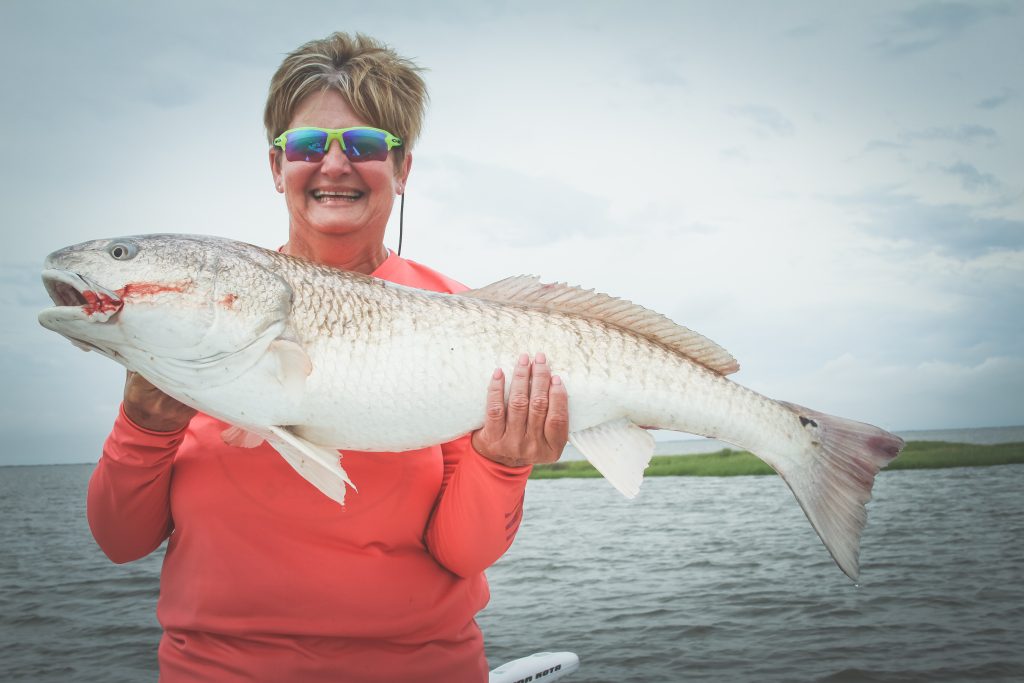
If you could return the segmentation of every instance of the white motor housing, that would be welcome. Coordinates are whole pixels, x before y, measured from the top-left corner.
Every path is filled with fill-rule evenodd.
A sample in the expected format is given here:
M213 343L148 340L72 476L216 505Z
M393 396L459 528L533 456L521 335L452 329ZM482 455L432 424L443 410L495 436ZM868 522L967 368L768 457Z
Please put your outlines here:
M573 652L542 652L508 662L491 671L489 675L489 683L529 683L542 681L546 683L558 680L578 670L579 666L579 657Z

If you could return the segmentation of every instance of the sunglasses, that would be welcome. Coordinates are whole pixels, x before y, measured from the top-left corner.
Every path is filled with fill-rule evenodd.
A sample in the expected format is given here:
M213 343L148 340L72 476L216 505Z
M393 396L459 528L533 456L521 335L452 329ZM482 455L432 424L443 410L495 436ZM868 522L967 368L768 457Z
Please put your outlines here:
M356 127L337 129L331 129L311 127L301 127L286 131L274 140L274 145L284 150L286 159L292 161L320 162L325 156L332 140L338 140L343 152L351 162L382 161L387 159L389 150L402 144L401 139L384 130L370 127Z

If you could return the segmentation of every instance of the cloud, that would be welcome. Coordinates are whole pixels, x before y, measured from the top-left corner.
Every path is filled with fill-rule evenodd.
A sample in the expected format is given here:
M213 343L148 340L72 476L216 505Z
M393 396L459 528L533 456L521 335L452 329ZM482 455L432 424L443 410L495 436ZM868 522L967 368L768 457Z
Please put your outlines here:
M730 108L731 113L754 124L758 133L762 135L769 134L786 137L791 136L794 132L795 128L792 122L776 109L767 106L752 104L748 104Z
M989 127L977 124L962 124L958 126L936 126L915 130L902 131L898 136L899 142L877 138L865 143L864 152L891 150L906 150L911 148L917 143L949 142L969 146L974 145L993 146L998 142L999 138L997 131Z
M821 34L825 26L824 22L818 22L806 23L794 26L781 32L784 37L796 40L806 39L816 37Z
M889 58L899 58L927 50L942 43L958 38L968 30L990 17L1004 15L1008 12L1003 6L947 2L932 2L921 4L910 10L898 13L891 20L889 26L881 28L882 36L874 46Z
M1002 184L993 174L980 172L975 166L964 162L958 162L942 169L946 173L959 178L963 187L970 192L974 192L980 190L991 190L996 191L1002 189Z
M719 153L721 158L731 160L742 162L746 162L750 160L750 156L744 148L740 146L733 146L731 147L721 149Z
M39 265L23 263L17 264L4 264L0 269L0 307L8 311L17 308L40 308L49 304L49 299L41 282L41 261Z
M614 232L616 228L608 216L609 202L556 179L531 175L513 168L468 159L435 155L420 165L419 187L412 187L412 200L419 191L435 209L428 211L427 221L453 229L461 228L474 237L514 247L539 246L576 235L584 235L594 238ZM625 137L620 141L611 140L612 144L621 144L626 153L636 141Z
M344 30L365 30L422 62L435 97L415 164L406 208L404 254L476 286L524 271L593 287L649 305L725 344L744 363L742 382L759 381L770 394L853 417L909 427L985 425L1021 405L1006 395L1023 391L1018 365L1024 338L1024 225L1019 198L1021 143L1014 127L1024 105L1015 65L1023 15L997 17L1013 5L952 0L844 5L840 13L806 2L762 10L678 2L647 13L598 2L583 14L560 3L524 6L456 0L434 8L406 1L397 13L372 2L346 8ZM278 21L272 3L136 3L118 0L106 3L63 3L55 14L47 3L0 3L0 57L15 66L0 74L7 97L0 110L5 129L31 140L58 137L53 155L21 155L9 165L0 188L9 247L0 258L0 299L8 322L0 328L0 370L11 385L0 418L9 447L20 455L54 452L63 459L93 460L119 400L124 372L108 359L78 351L34 320L47 299L38 279L39 261L51 249L92 237L155 231L208 232L276 247L286 233L287 212L268 182L260 116L269 77L287 51L332 29ZM308 16L330 16L330 2L304 2ZM387 233L396 247L397 210ZM129 142L97 147L96 140Z
M897 240L908 240L923 247L955 251L968 258L998 249L1024 250L1024 221L986 214L983 208L958 203L928 204L917 197L893 187L884 187L850 195L833 197L831 202L862 212L862 217L858 222L867 232Z
M892 305L898 302L897 316L879 326L886 338L906 342L894 344L888 360L904 362L911 360L976 365L994 357L1019 357L1019 350L1024 347L1024 319L1006 312L1024 309L1024 250L999 249L972 256L956 253L923 252L916 255L910 248L900 261L909 287L903 290L890 288L888 292Z
M793 400L811 403L814 408L898 430L936 428L951 424L972 424L982 426L1006 426L1024 423L1024 406L1019 399L1024 383L1024 360L1018 357L990 357L975 363L924 360L904 365L880 365L851 354L844 354L789 387Z
M690 83L680 72L676 65L660 61L652 61L648 59L636 59L637 67L631 76L639 82L666 88L686 88Z
M976 105L979 108L988 110L995 109L1004 105L1010 100L1013 94L1011 90L1005 89L999 94L987 97L979 101Z
M989 127L976 124L963 124L956 127L935 127L914 131L909 131L901 134L901 138L906 141L948 141L966 145L981 144L993 144L999 139L995 130Z
M878 139L874 139L866 143L864 149L865 152L884 150L908 149L909 145L905 143L900 143Z
M117 116L127 109L178 108L196 101L220 87L234 65L257 50L236 40L228 40L216 27L232 26L227 8L204 7L195 2L193 9L204 18L183 27L177 16L188 10L179 5L143 7L121 2L122 7L63 3L53 17L43 17L31 3L7 3L21 6L11 8L7 29L0 33L0 56L9 64L31 62L26 68L10 69L4 76L6 89L16 92L35 92L41 78L76 106L76 110L87 110L98 120ZM45 124L66 126L64 108L46 108L26 97L23 105ZM39 21L45 25L45 44L40 45Z

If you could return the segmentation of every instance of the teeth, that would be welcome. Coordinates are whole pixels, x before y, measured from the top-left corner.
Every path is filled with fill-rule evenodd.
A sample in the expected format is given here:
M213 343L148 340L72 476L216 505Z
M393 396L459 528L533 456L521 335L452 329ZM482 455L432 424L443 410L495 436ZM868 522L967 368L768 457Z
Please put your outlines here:
M332 191L314 190L312 193L315 199L330 198L357 199L361 197L364 193L356 191Z

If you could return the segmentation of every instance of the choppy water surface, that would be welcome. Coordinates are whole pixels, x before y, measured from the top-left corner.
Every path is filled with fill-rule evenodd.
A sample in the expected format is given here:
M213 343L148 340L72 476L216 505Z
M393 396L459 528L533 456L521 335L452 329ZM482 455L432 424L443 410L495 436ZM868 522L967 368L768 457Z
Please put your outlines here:
M493 601L480 618L493 665L540 650L571 650L581 655L581 671L567 680L660 682L711 681L1023 681L1024 579L1024 465L987 468L888 472L879 476L862 549L861 585L856 587L834 566L780 478L650 478L636 501L626 501L602 480L531 481L528 489L526 518L514 548L489 572ZM0 468L0 681L155 681L158 628L154 615L161 553L124 567L111 565L94 545L84 518L84 491L91 466Z
M882 473L878 480L862 546L860 587L854 586L833 564L779 477L649 478L636 501L625 501L602 480L555 480L532 483L520 541L490 573L495 587L491 605L481 619L492 656L498 659L535 647L575 650L581 657L581 678L590 681L959 681L1024 680L1024 587L1024 546L1024 466Z

